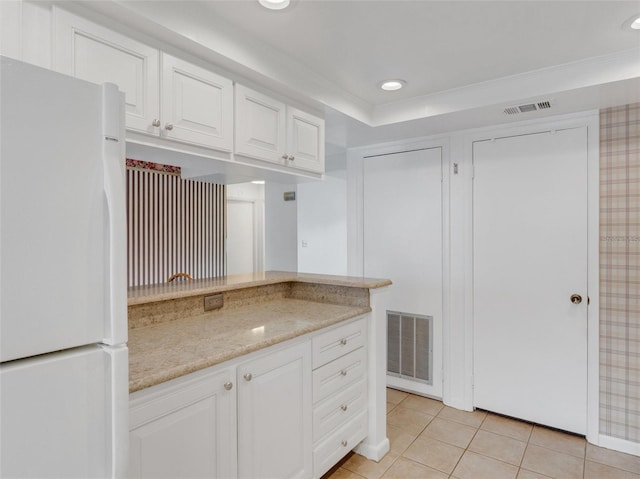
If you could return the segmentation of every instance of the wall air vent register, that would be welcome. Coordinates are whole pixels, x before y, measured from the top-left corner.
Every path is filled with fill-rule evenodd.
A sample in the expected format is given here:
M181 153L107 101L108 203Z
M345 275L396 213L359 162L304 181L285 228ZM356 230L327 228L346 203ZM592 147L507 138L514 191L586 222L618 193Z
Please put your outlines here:
M432 386L433 378L433 317L391 311L387 311L387 330L388 336L387 375L427 384Z
M516 115L522 113L527 113L542 110L550 109L552 105L549 100L539 101L540 102L526 104L522 105L508 107L503 110L504 114L509 115Z

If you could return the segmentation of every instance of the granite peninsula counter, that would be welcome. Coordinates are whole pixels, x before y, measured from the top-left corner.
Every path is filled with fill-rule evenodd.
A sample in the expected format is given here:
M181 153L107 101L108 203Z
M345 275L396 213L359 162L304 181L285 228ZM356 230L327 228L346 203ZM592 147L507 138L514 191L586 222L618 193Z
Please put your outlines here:
M209 471L214 477L280 477L283 470L295 470L299 476L318 479L351 450L377 462L390 450L386 430L386 317L389 280L280 272L264 272L132 288L128 291L129 353L129 404L130 470L134 477L153 477L162 463L180 471Z
M369 290L390 285L390 280L281 272L263 272L250 274L138 287L129 289L129 392L134 392L332 325L370 312ZM204 298L215 294L223 294L223 307L214 311L204 312Z

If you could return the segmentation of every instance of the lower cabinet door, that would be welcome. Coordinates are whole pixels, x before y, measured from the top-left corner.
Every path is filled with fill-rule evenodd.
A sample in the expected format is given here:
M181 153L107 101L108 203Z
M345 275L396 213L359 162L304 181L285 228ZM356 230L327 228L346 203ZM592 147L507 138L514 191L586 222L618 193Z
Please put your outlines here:
M239 478L282 479L295 478L300 479L312 477L311 351L310 343L306 342L265 356L240 365L237 370L238 394L238 474Z
M168 388L160 388L147 395L132 397L130 412L130 478L237 478L235 411L236 394L231 370L227 370L202 375L185 382L179 382Z

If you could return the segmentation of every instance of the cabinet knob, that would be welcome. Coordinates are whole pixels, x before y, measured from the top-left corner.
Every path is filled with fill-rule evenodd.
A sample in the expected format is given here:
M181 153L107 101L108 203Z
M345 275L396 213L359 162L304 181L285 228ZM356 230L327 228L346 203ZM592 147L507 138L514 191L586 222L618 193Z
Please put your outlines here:
M343 447L347 447L348 443L346 440L343 440L342 439L341 444Z
M292 161L296 158L295 157L290 155L289 157L288 155L288 160L291 161Z
M169 131L173 130L174 127L172 123L166 123L165 125L165 129Z
M245 373L247 374L243 374L245 375L243 376L246 381L251 381L252 379L252 374L250 373Z
M289 158L287 154L283 154L285 155L282 155L282 159L285 160L287 160Z
M232 389L233 387L233 383L231 382L228 382L224 383L224 388L228 391Z
M346 345L347 344L347 340L346 338L342 338L340 341L341 346L342 345Z
M161 123L159 119L154 119L152 122L152 126L155 127L160 127L161 125Z
M342 376L346 376L347 375L347 371L348 370L344 369L340 371L340 373Z
M341 405L341 410L343 411L347 411L348 407L346 404L342 404L344 405Z

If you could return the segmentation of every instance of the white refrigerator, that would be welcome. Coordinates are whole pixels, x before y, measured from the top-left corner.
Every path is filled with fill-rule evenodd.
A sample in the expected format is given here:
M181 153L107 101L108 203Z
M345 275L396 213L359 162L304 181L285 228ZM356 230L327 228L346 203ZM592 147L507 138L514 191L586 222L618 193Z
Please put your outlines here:
M0 56L0 478L106 478L126 476L128 442L128 356L127 347L124 95L113 84L97 85Z

